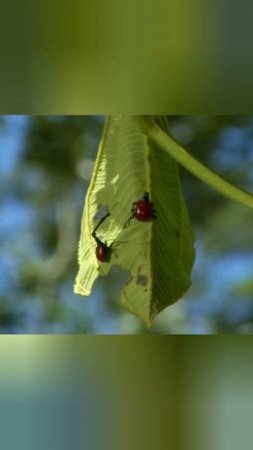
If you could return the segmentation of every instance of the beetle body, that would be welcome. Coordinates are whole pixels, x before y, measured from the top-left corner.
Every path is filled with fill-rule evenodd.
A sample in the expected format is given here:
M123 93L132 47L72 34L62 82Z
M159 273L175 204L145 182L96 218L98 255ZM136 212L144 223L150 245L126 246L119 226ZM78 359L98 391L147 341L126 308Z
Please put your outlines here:
M157 218L156 213L154 206L154 203L150 202L149 196L149 192L144 192L142 199L136 202L133 202L131 210L131 215L125 226L130 224L130 221L134 218L135 218L139 221L146 222Z
M98 243L97 241L97 246L95 252L97 260L101 262L109 262L111 257L112 250L111 246L107 246L107 244L100 241Z
M148 221L153 218L153 203L148 203L144 201L139 201L133 206L134 210L135 218L140 221Z

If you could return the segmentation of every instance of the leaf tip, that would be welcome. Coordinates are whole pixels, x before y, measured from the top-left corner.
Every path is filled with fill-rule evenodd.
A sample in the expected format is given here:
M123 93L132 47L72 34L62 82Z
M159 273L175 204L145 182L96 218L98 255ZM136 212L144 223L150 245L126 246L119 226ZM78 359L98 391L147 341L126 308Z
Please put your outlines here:
M73 288L73 292L76 294L83 296L89 296L91 292L90 290L85 289L77 282L76 282Z

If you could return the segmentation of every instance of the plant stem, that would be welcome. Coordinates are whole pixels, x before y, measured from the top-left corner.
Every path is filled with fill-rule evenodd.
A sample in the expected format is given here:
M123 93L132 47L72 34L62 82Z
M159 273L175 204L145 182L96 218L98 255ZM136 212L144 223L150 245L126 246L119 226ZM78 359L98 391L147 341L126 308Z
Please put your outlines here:
M253 195L236 187L208 168L195 158L189 152L185 150L170 137L165 133L153 122L152 122L148 116L141 116L141 123L145 132L153 143L161 148L169 154L173 158L202 181L216 190L228 198L237 202L245 206L253 209Z

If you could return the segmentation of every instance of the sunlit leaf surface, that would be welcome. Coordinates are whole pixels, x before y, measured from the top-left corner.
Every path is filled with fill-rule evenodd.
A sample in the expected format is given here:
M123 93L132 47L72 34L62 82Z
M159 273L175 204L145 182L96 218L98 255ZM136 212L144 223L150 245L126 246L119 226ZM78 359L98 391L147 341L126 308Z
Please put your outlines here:
M138 315L147 325L151 324L153 318L166 307L180 299L190 285L190 276L194 258L193 237L186 208L182 196L176 162L163 151L149 142L141 127L138 116L117 116L107 119L92 178L87 194L81 227L81 234L79 248L79 272L76 279L75 292L82 295L89 295L97 275L106 275L114 264L129 272L129 278L122 291L120 301L131 312ZM142 222L133 219L128 227L123 228L130 215L132 203L141 199L144 192L149 192L157 213L157 220ZM103 263L98 262L95 254L96 242L92 236L92 232L98 220L98 215L103 207L107 207L111 215L98 230L97 234L102 241L106 241L108 245L114 241L111 262Z

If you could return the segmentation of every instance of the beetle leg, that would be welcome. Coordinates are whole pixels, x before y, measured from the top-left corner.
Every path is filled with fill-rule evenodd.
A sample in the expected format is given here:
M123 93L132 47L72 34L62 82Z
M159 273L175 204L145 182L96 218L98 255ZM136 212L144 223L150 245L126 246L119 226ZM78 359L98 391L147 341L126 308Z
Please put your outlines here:
M125 223L123 227L124 228L125 228L130 225L130 221L135 217L136 211L132 211L131 210L132 214L130 217Z
M96 226L93 231L94 234L98 228L106 219L106 218L110 216L110 213L108 213L103 217L101 218Z
M96 234L93 230L92 236L95 240L97 244L98 245L102 245L103 247L104 243L96 236Z
M124 228L125 228L130 225L130 221L135 217L136 213L136 208L137 202L133 202L130 212L131 216L130 217L125 223L123 227Z

